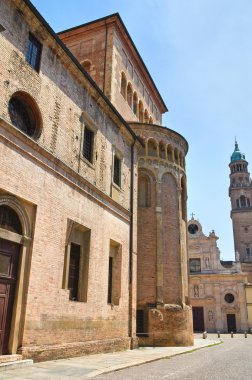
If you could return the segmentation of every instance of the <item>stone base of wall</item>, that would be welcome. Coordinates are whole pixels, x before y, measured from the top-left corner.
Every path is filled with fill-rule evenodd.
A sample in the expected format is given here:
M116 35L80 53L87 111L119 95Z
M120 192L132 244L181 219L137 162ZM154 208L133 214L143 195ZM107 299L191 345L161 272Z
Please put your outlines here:
M185 305L182 307L178 305L163 305L153 309L148 309L148 335L139 338L139 346L169 347L176 346L193 346L194 344L192 313L191 307Z
M57 345L46 345L36 346L22 347L18 349L18 354L22 354L23 359L32 359L36 362L66 358L73 357L82 356L91 354L104 353L119 351L130 349L131 342L131 338L116 338L104 340L70 343L63 344Z

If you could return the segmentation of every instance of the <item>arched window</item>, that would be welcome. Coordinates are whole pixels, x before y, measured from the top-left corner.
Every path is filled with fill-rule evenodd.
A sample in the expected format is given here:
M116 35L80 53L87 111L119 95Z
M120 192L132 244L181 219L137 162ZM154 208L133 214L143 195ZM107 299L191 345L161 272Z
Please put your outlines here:
M133 94L133 92L131 84L129 83L127 86L127 101L130 107L131 108L132 108Z
M244 195L241 195L240 198L240 207L246 207L246 199Z
M163 159L166 159L166 148L164 143L162 142L160 142L159 145L159 157Z
M81 64L86 71L90 74L91 70L91 61L89 60L85 60L81 62Z
M153 156L156 157L157 155L157 146L156 142L152 139L149 139L148 142L148 154L149 156Z
M171 145L168 145L167 150L167 157L170 162L173 162L173 158L172 149Z
M177 149L175 149L174 152L174 159L176 164L179 164L179 158Z
M133 111L136 116L138 115L138 98L136 92L134 92L133 99Z
M127 81L126 77L124 73L122 73L121 78L121 92L122 96L126 99L126 93L127 85Z
M17 233L21 235L22 235L22 228L21 223L17 214L12 208L8 206L3 205L1 206L0 207L0 228L6 229L6 230Z
M140 175L138 185L138 207L150 207L150 181L147 175Z
M13 125L20 130L25 133L29 136L34 138L38 138L41 132L41 128L42 122L40 113L36 105L34 100L27 94L20 92L13 94L10 100L8 106L8 110L10 119Z
M144 108L143 110L143 105L142 101L139 101L139 119L140 123L143 123L144 115L143 117Z

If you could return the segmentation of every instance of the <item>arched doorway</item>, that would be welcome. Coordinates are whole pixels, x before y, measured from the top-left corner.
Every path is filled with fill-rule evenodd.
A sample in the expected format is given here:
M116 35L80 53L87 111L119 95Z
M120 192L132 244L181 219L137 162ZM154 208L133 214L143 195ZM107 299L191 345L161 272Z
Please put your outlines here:
M0 238L0 354L8 354L8 345L10 334L12 314L15 294L16 287L18 276L18 270L20 251L20 244ZM4 206L0 206L0 228L22 235L22 227L17 214L11 207L2 205Z
M30 242L30 236L29 219L24 209L17 199L7 195L0 197L0 355L11 354L15 354L20 343L21 335L21 328L24 317L24 296L25 292L24 285L24 276Z

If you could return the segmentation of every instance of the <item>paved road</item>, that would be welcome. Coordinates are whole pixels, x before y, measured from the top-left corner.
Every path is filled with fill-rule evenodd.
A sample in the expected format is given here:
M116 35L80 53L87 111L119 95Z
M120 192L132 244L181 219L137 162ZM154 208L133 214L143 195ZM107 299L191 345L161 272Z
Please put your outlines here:
M224 339L224 343L217 346L202 349L168 359L164 359L151 363L142 365L96 377L97 380L125 380L142 379L146 380L153 379L157 380L161 379L168 380L227 380L252 380L252 340L250 336L246 339L242 337L235 336L233 339L229 338Z

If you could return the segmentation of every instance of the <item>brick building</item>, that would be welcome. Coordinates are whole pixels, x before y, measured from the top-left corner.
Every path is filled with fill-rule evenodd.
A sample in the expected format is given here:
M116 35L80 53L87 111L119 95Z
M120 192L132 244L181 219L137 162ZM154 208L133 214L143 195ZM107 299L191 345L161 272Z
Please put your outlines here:
M248 330L248 320L246 302L246 294L247 274L242 272L240 261L224 261L220 260L220 252L217 245L218 238L213 230L207 237L203 232L201 224L193 218L188 223L188 244L189 266L189 283L190 295L193 313L193 319L194 331L203 331L214 332L218 331L223 332L243 332Z
M136 336L136 313L139 318L139 328L149 333L155 333L160 345L192 344L192 322L188 296L186 245L186 187L185 158L188 143L177 133L161 126L162 115L167 109L151 77L118 14L72 29L56 35L28 0L1 0L0 5L0 152L1 167L0 188L0 304L1 309L0 344L2 354L17 353L40 360L132 347L138 344Z
M252 181L250 177L250 173L248 171L248 163L246 160L245 156L240 150L237 141L235 141L235 149L231 156L231 161L229 165L230 169L230 182L229 193L231 204L231 217L233 226L234 248L239 261L241 262L241 266L243 271L248 273L249 282L252 282Z

